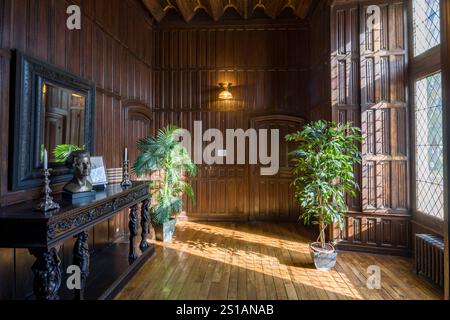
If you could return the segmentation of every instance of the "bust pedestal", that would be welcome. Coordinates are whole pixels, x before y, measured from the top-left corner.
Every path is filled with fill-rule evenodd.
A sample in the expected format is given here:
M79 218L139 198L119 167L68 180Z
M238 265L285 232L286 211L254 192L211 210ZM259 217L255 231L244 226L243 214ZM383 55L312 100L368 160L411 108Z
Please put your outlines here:
M73 193L65 191L63 193L63 198L64 200L68 200L74 202L82 200L94 200L96 197L96 192L94 191L85 192L77 193Z

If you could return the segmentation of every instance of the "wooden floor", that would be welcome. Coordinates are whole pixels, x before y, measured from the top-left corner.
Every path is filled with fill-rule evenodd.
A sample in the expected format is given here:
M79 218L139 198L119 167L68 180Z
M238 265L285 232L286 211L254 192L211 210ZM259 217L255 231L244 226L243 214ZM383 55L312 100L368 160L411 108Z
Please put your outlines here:
M282 224L260 223L254 225L246 224L222 223L209 224L186 222L179 222L173 243L163 244L156 241L156 256L144 266L116 298L120 299L218 299L222 300L251 299L385 299L441 299L441 293L426 281L414 274L411 259L388 256L345 252L339 252L336 268L330 272L322 272L314 269L308 247L309 240L299 235L298 226L291 224ZM366 287L367 277L367 268L374 264L381 268L382 275L381 280L382 290L370 290Z

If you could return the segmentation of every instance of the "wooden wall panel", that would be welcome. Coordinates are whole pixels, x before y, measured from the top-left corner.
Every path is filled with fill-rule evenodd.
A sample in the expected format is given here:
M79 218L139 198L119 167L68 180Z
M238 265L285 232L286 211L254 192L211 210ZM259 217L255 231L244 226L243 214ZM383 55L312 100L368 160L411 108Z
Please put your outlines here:
M154 90L152 131L171 123L193 132L193 121L203 121L203 131L214 127L221 130L241 128L245 130L251 127L251 118L260 115L274 114L287 115L309 119L310 110L308 80L310 75L309 62L309 29L306 23L288 20L267 25L263 23L229 24L188 25L175 23L156 25L154 31L153 80ZM198 176L192 180L197 197L195 206L186 201L186 215L189 219L226 220L249 220L251 215L255 219L287 219L296 220L298 211L294 213L293 206L289 204L287 179L276 176L261 182L257 190L252 183L260 183L251 179L255 167L244 165L199 166ZM234 97L233 101L218 101L219 82L233 82L231 90ZM261 199L261 204L256 211L252 209L255 199Z
M361 126L361 112L359 96L360 63L359 53L360 49L359 44L359 11L357 5L346 5L333 8L331 16L331 65L332 69L331 73L332 105L333 120L344 123L347 122L353 122L355 126ZM350 211L361 212L361 196L354 198L347 198ZM361 168L355 165L355 176L357 181L361 184ZM364 131L364 122L361 127Z
M149 109L153 101L152 78L152 20L138 0L0 0L0 79L0 110L1 114L0 155L0 205L4 206L21 201L33 201L40 196L41 189L17 192L8 192L8 144L11 140L8 134L9 123L10 59L9 49L19 49L27 54L52 64L95 82L97 86L97 105L95 141L95 154L104 156L107 168L121 167L123 149L128 143L124 133L133 130L134 122L125 122L125 102L132 100ZM0 298L23 298L31 292L32 284L29 276L32 259L26 250L12 250L0 249ZM96 248L111 241L125 232L124 214L119 217L107 222L91 231L92 248ZM82 29L71 31L66 28L66 8L72 4L79 4L82 10ZM7 283L11 277L11 267L15 273L17 288ZM64 251L71 251L71 243L63 244ZM56 185L53 190L60 191L63 185Z
M408 192L409 176L408 172L409 160L407 151L408 135L406 87L407 55L405 25L406 10L403 1L385 1L350 2L332 7L332 89L333 117L336 121L343 122L353 121L357 125L361 125L363 137L362 151L363 155L363 164L356 169L362 190L360 199L348 199L350 208L349 217L344 231L334 230L334 238L340 241L340 248L356 248L408 254L410 247L410 218ZM372 30L368 28L368 5L378 5L380 9L380 23Z
M288 155L296 145L288 143L283 139L287 134L301 130L306 121L296 117L290 117L273 115L251 118L251 127L257 129L269 130L278 129L281 140L279 146L279 172L273 176L261 176L260 173L261 166L252 166L250 170L250 177L249 181L251 189L250 200L250 218L258 220L270 220L275 218L278 220L297 220L300 213L300 208L294 200L294 190L290 185L293 179L291 172L292 170L292 157Z
M310 75L308 84L309 88L310 106L310 120L316 120L323 119L328 120L332 119L331 109L330 56L330 25L331 21L330 12L330 6L328 1L319 1L316 8L312 13L310 19L310 54L309 61Z

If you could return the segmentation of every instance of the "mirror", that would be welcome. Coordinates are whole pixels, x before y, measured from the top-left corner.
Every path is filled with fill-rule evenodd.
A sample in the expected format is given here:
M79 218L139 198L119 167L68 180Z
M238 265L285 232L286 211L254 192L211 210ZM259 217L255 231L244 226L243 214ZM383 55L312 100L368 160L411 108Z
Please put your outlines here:
M85 110L86 96L82 93L57 86L44 81L42 89L42 106L44 114L44 119L43 148L47 148L49 152L49 160L50 164L58 164L58 160L54 156L53 151L58 145L67 144L83 147L85 142L84 136L85 126Z
M53 151L58 146L64 144L74 145L87 150L93 155L93 150L95 114L95 83L84 79L53 66L30 57L16 50L13 54L13 61L15 65L15 72L12 72L12 83L15 83L15 92L12 107L11 118L11 136L9 164L10 168L10 190L15 191L38 187L42 186L43 153L45 147L48 151L49 159L49 166L52 170L51 177L51 183L67 182L72 178L71 170L65 167L64 163L55 159Z

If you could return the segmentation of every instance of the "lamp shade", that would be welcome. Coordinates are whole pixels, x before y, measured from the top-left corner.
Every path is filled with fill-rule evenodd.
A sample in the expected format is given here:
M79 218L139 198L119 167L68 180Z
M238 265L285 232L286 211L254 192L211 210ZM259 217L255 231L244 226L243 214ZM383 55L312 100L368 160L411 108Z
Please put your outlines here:
M220 86L222 90L219 95L219 99L222 100L228 100L233 99L233 95L232 94L229 90L232 84L230 83L220 83L219 86Z

